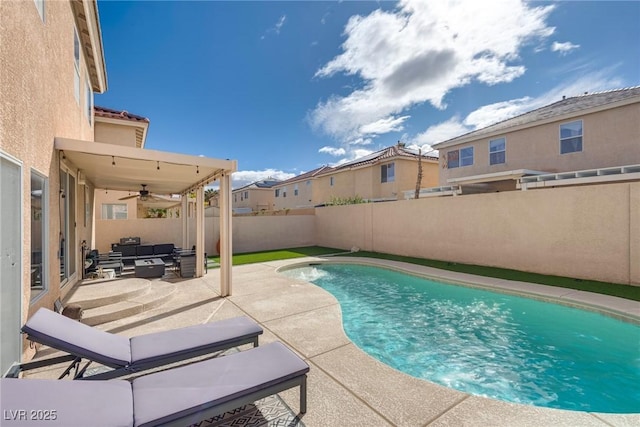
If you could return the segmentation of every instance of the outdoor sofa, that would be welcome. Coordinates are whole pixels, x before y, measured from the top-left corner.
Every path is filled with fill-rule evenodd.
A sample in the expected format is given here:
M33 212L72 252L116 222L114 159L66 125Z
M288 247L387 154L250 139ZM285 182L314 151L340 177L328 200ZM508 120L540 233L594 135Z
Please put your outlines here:
M306 413L306 381L309 365L278 341L263 346L240 352L138 377L131 381L123 380L68 381L6 378L0 380L0 405L4 416L2 426L123 426L139 426L190 425L296 386L300 387L300 413Z

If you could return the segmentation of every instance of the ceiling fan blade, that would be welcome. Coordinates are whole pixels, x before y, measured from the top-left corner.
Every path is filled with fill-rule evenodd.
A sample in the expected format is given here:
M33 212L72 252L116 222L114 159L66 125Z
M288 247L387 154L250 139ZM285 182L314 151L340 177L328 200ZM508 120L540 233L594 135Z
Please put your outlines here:
M134 195L127 196L117 199L120 200L126 200L138 197L140 195L136 194Z

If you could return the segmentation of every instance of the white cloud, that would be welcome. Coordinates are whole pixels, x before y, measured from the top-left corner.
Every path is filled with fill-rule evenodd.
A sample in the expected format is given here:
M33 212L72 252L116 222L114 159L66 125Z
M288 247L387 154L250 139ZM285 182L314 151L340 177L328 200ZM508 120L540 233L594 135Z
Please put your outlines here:
M458 116L455 116L446 121L430 127L428 129L412 138L409 138L409 144L416 145L422 148L425 152L430 150L431 145L453 138L468 132L470 128L463 123Z
M577 49L581 46L579 45L573 44L570 42L554 42L551 46L551 51L555 52L559 52L562 56L566 55L572 51L573 50Z
M363 83L346 96L335 95L319 102L308 118L312 126L346 144L352 141L402 129L402 123L407 117L401 113L421 103L428 102L438 109L446 109L445 97L450 90L476 82L492 85L513 81L526 71L524 66L518 63L520 50L527 44L548 38L555 30L544 22L554 6L532 7L530 3L519 0L500 0L493 7L486 2L472 1L427 2L422 0L402 0L397 9L390 11L377 10L366 16L352 16L344 30L345 39L341 53L315 72L317 78L328 78L338 73L360 77Z
M337 157L346 154L346 150L343 148L325 146L325 147L320 148L318 151L321 153L329 154L329 155Z
M232 174L232 184L233 188L238 188L256 181L259 181L267 179L284 180L294 177L296 174L273 169L266 169L261 171L237 171Z
M265 39L268 34L270 33L274 33L277 35L279 35L283 26L284 26L286 19L286 15L282 15L274 26L266 30L265 34L261 35L261 39Z
M395 117L391 116L391 117L384 118L372 123L367 124L360 127L359 133L364 134L371 134L375 135L389 133L387 132L402 131L403 129L402 123L411 116L407 116Z

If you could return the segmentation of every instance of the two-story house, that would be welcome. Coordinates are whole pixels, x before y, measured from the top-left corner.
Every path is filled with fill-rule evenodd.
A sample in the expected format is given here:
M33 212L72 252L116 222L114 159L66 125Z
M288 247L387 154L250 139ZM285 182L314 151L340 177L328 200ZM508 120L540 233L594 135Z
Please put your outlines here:
M438 179L438 158L426 155L419 155L416 151L408 149L402 142L388 147L352 161L326 170L316 176L313 188L313 197L314 205L320 205L330 203L336 199L347 199L358 197L368 201L387 201L404 199L404 191L415 190L418 181L419 169L419 158L422 169L422 175L419 186L424 187L437 185Z
M237 213L260 212L258 211L272 210L274 206L274 195L272 188L281 181L270 179L257 181L233 190L232 195L232 201L233 211Z
M287 180L281 182L274 186L274 210L289 209L299 209L310 208L315 205L313 197L313 190L314 182L317 176L332 169L330 166L325 165L320 167L296 176Z
M637 179L640 171L640 87L633 87L564 98L554 103L521 115L434 145L440 151L440 186L456 186L462 193L501 191L549 186L569 185Z

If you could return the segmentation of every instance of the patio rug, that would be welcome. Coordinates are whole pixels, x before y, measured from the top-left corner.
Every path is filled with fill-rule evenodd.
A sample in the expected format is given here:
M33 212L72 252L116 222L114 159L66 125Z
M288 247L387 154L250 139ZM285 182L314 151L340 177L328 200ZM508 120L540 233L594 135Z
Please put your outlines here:
M214 417L202 421L193 425L192 427L257 427L261 426L278 427L304 427L303 423L293 411L276 394L263 399L259 400L252 404L248 404L236 409Z

